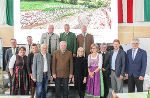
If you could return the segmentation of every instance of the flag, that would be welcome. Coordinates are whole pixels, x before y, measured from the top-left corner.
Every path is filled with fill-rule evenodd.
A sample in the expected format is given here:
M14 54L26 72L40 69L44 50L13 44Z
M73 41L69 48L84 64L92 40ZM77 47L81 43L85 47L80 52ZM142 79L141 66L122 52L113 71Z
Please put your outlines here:
M137 22L150 21L150 0L118 0L118 9L122 9L123 10L118 10L118 18L118 23L133 23L134 21ZM122 17L119 16L121 13L122 15ZM122 8L119 8L120 7ZM121 20L123 21L120 21Z

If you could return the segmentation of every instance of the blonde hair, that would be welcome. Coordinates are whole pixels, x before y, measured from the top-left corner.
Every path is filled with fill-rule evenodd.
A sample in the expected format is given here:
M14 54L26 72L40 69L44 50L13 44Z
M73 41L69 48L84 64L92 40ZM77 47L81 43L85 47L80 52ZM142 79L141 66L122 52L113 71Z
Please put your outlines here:
M90 47L90 51L92 54L92 48L95 47L96 47L97 51L98 52L99 52L99 48L97 44L93 43Z
M77 57L79 57L78 51L83 51L83 55L81 55L85 57L85 51L83 47L79 47L77 51Z

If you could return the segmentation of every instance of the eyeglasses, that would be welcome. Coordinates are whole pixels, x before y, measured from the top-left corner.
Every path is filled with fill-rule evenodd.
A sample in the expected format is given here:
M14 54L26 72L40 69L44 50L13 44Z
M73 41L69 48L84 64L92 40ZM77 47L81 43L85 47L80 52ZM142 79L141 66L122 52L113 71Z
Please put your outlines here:
M133 43L131 44L136 44L136 45L140 43Z

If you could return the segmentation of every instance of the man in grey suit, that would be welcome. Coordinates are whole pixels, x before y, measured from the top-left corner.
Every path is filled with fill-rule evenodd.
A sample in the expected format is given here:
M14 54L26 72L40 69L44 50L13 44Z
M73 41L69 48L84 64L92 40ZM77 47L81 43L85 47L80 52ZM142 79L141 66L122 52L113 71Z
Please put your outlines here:
M51 67L50 69L51 65L51 56L48 52L47 54L47 46L46 44L42 44L41 47L41 52L36 54L35 55L33 59L32 74L32 78L35 83L36 81L37 89L37 93L36 98L46 98L47 87L48 81L49 79L50 81L51 75L51 69L50 71Z
M48 45L47 49L48 47L47 51L48 50L47 52L51 54L53 54L53 51L58 50L59 50L59 36L58 35L54 33L54 26L53 25L49 25L48 30L48 32L47 33L43 33L41 37L41 44L43 44L44 43Z
M125 56L126 56L124 51L121 49L119 49L120 45L120 41L117 39L113 41L113 44L114 50L111 51L110 66L111 64L111 80L112 90L113 90L117 93L123 93L123 78L125 70Z
M18 48L15 46L17 46L17 42L16 39L12 39L10 40L11 48L7 49L6 52L5 57L5 61L7 65L6 66L6 70L8 73L10 85L10 92L11 90L11 84L12 86L11 81L11 76L9 70L9 64L10 58L14 55L18 54Z

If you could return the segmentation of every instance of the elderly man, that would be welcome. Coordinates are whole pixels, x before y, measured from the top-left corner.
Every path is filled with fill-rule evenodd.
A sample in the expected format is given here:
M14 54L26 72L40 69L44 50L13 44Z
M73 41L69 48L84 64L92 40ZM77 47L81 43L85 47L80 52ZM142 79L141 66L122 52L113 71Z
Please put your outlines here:
M90 53L90 48L91 44L95 43L94 42L93 35L92 35L88 33L87 32L87 28L84 24L82 27L82 34L77 35L77 47L80 48L78 47L83 47L85 50L85 57L89 57L88 56Z
M46 98L46 96L47 88L48 80L50 80L51 74L50 68L51 64L50 66L51 62L51 56L48 52L47 54L47 46L46 44L42 44L41 47L41 52L36 54L35 55L33 59L32 74L32 78L35 83L36 81L37 89L37 93L36 98Z
M46 44L48 45L48 53L53 54L54 51L59 49L59 36L58 35L54 33L54 26L53 25L49 25L48 30L48 32L47 33L43 33L41 37L41 44L45 43Z
M69 24L65 24L64 28L65 30L65 32L60 34L60 41L66 41L67 43L67 50L71 51L74 57L75 55L76 57L76 49L77 51L76 47L77 49L76 44L77 44L76 41L76 35L68 30L70 30L70 28Z
M110 68L110 61L109 63L110 59L110 52L107 51L107 44L106 43L102 43L100 47L101 49L100 53L102 54L103 60L102 69L103 73L104 87L104 98L107 98L109 91L109 82Z
M70 82L73 74L73 60L72 53L66 49L67 47L67 43L65 41L61 41L60 44L60 50L56 50L53 54L52 69L52 73L53 77L55 80L56 96L56 98L61 98L61 83L63 83L63 98L68 98L68 82Z
M123 93L123 80L125 69L125 59L126 55L124 51L121 49L119 49L120 45L120 41L117 39L113 41L113 44L114 50L111 51L111 56L110 60L111 68L111 80L112 90L113 90L117 93Z
M11 87L12 89L11 85L12 87L11 80L11 76L9 70L9 64L10 58L14 55L18 54L18 48L15 46L17 46L17 42L16 39L12 39L10 40L11 48L7 49L6 52L5 57L5 61L7 65L6 66L6 70L8 73L10 86L10 93L11 91Z
M135 92L135 84L137 88L137 92L143 92L143 83L146 69L147 63L147 55L146 51L140 48L139 47L139 39L133 39L132 42L132 49L128 50L127 53L126 72L127 73L126 76L128 79L128 92L130 93Z
M29 56L27 55L31 53L32 40L32 36L27 36L27 44L25 46L26 50L26 54L25 52L26 56Z

